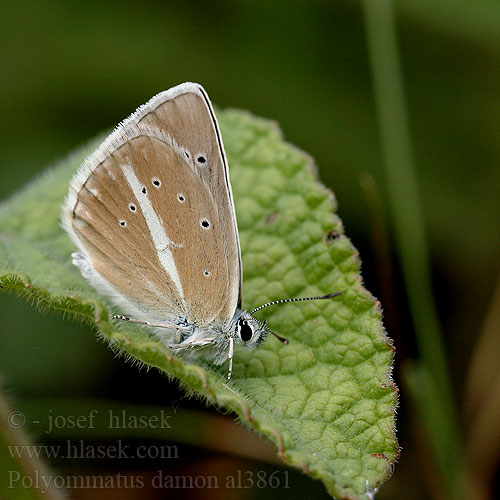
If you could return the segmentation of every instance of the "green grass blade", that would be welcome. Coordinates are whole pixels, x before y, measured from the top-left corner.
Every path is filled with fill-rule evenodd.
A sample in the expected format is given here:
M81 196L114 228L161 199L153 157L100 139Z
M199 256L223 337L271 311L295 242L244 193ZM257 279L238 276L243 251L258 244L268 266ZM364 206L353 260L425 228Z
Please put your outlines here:
M427 408L421 413L432 419L425 423L433 428L429 435L432 441L432 445L451 498L460 498L461 448L458 427L444 349L431 286L427 239L418 189L418 180L414 163L400 66L393 8L391 0L364 0L366 31L381 138L390 206L398 253L401 262L419 349L424 371L432 379L424 386L429 388L425 398L416 398L432 408Z

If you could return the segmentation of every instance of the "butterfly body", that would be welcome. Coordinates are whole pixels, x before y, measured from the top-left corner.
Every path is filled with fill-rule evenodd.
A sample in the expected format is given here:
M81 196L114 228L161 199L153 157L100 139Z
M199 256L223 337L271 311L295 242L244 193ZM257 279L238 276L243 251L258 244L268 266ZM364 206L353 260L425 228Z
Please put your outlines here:
M151 326L162 342L193 358L201 356L219 365L232 356L234 341L255 347L264 337L266 331L247 311L241 311L242 268L238 233L227 163L219 128L208 96L199 84L185 83L157 95L122 122L94 153L87 157L72 180L62 213L63 226L81 251L73 254L73 262L92 285L136 322Z
M267 306L291 301L325 299L337 296L339 292L317 297L280 300L264 304L250 312L242 310L242 265L238 232L227 161L218 124L210 100L202 87L194 83L184 83L155 96L120 124L83 163L71 181L62 212L62 225L80 251L72 254L73 262L91 285L124 313L112 317L149 327L164 344L190 359L202 358L219 365L228 360L230 378L235 342L254 349L263 341L269 330L265 323L251 317L253 313Z

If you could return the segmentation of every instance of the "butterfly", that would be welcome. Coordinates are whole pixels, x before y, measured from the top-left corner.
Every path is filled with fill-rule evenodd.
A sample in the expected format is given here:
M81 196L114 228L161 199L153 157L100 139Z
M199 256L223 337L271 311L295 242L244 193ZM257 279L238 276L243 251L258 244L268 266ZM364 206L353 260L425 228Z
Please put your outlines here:
M150 327L164 344L190 358L202 358L217 365L229 360L228 380L231 376L235 342L255 349L270 331L266 324L252 316L255 312L270 305L291 301L323 299L337 296L339 292L317 297L286 299L270 302L250 311L242 310L242 259L228 166L218 122L207 94L200 84L184 83L155 96L118 125L94 152L87 157L70 182L69 189L62 211L62 224L79 250L71 255L82 275L99 293L107 297L124 313L112 317Z

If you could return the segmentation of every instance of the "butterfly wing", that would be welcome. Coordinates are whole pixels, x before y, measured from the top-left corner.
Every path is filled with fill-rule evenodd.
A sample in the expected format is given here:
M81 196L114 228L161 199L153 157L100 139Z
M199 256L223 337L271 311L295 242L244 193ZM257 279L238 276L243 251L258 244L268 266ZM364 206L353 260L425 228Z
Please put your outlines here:
M76 260L82 272L99 291L109 296L127 313L143 320L171 322L183 317L202 328L216 323L229 323L241 301L241 255L227 164L219 129L211 104L203 88L196 84L186 83L157 95L123 122L83 164L70 184L70 189L63 211L63 225L84 254Z

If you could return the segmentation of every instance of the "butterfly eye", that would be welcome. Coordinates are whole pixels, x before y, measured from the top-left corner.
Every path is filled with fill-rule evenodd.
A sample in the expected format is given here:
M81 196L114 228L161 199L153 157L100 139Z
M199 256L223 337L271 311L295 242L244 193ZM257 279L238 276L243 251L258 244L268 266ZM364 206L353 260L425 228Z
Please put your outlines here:
M248 342L252 339L253 335L253 330L249 324L245 321L240 323L240 336L243 342Z

